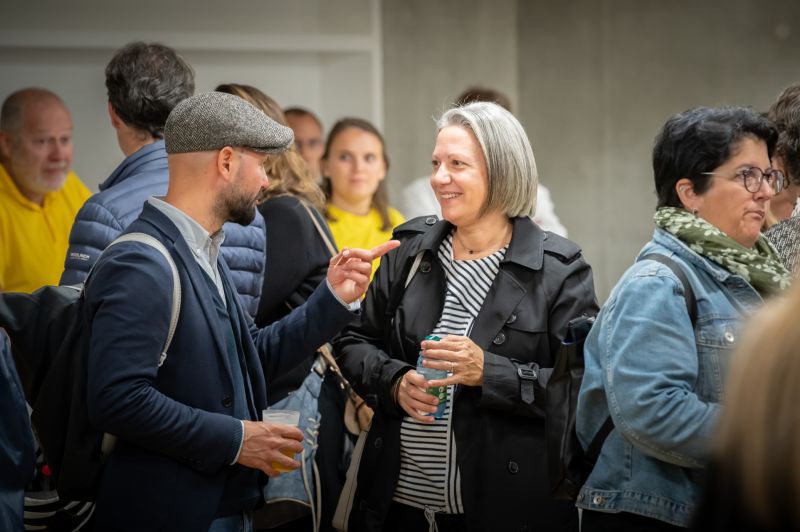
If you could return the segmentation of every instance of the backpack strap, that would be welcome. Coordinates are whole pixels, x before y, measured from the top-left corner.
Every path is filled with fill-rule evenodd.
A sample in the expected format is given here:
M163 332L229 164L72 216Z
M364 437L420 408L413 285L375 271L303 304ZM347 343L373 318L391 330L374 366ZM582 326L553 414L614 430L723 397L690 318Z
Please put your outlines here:
M648 260L652 260L660 263L668 267L676 275L683 286L685 303L693 328L696 327L697 317L697 305L695 296L691 285L684 271L677 263L667 256L659 253L650 253L638 259L639 261Z
M106 249L123 242L137 242L145 244L154 248L162 254L168 263L171 270L173 282L172 301L170 324L167 339L159 359L158 366L160 368L166 360L168 350L171 344L176 329L181 307L181 284L180 279L176 265L171 255L162 242L150 235L139 232L123 234L109 244Z
M687 310L693 329L696 327L697 319L697 304L693 289L682 267L673 260L667 256L659 253L650 253L640 258L638 261L651 260L658 262L666 266L676 275L683 286L684 292L684 297ZM610 415L604 423L589 445L586 452L586 457L589 463L595 463L598 457L605 439L614 428L614 424Z

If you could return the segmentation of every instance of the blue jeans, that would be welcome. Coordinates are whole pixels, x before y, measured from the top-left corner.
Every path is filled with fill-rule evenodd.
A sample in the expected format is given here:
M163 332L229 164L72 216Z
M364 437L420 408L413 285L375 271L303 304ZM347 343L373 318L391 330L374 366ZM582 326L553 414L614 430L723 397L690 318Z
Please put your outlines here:
M252 512L243 512L243 513L215 519L210 525L209 532L253 532L252 519Z

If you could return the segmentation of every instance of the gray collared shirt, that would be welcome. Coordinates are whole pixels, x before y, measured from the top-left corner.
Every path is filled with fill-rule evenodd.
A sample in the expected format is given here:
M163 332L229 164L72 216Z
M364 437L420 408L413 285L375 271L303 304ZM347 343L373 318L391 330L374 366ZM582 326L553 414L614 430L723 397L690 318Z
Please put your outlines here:
M227 306L224 290L217 263L219 252L225 237L222 228L212 236L196 221L179 209L157 197L149 197L148 202L171 220L176 226L192 252L198 264L214 283L223 302Z

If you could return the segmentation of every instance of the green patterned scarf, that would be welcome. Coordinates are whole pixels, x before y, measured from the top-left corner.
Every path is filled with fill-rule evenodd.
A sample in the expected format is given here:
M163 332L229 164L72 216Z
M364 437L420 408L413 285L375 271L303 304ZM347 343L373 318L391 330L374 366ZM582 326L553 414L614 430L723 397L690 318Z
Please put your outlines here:
M674 235L695 252L718 264L730 272L741 276L749 283L764 297L778 293L789 286L791 278L789 273L782 264L770 242L761 234L752 249L741 245L713 225L683 209L672 207L663 207L656 210L654 217L656 225Z

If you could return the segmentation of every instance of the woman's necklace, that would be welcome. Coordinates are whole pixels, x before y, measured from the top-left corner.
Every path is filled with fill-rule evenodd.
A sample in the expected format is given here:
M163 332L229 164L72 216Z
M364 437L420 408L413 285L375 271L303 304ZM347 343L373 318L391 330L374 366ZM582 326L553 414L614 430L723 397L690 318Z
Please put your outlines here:
M499 241L497 240L488 244L480 249L473 249L466 246L459 236L457 228L453 236L462 249L470 255L482 254L490 250L498 250L506 246L510 243L511 230L511 226L509 225L504 232L503 236ZM498 248L498 243L502 244Z

